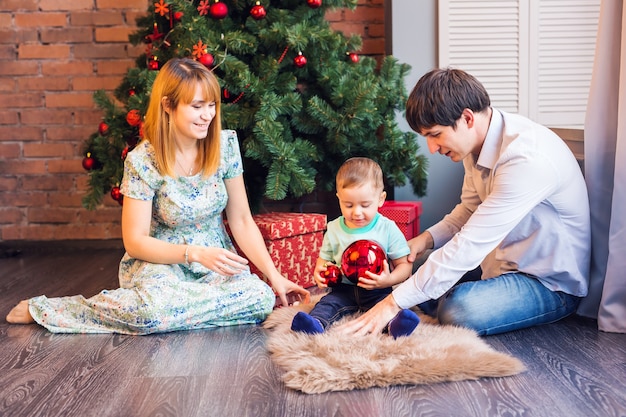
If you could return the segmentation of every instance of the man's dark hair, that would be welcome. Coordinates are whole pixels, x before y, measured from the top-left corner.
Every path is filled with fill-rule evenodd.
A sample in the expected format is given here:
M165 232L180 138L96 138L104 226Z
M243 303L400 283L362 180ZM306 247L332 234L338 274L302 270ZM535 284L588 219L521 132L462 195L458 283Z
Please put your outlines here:
M463 110L467 108L478 113L485 111L490 105L490 98L484 86L473 76L461 70L447 68L443 69L435 69L422 76L408 97L406 108L406 118L411 128L420 134L423 129L429 128L435 125L452 126L455 130L457 120L461 117Z

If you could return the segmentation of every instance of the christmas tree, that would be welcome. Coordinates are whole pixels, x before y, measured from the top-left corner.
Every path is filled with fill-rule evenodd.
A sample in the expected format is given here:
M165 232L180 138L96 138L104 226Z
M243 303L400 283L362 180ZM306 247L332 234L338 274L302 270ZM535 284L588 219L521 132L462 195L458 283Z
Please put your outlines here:
M384 57L378 66L374 58L357 55L362 41L358 35L347 36L331 29L324 17L328 8L356 8L356 0L160 0L149 7L148 14L136 21L139 28L129 39L134 44L146 43L146 51L129 70L114 93L116 101L101 91L94 95L95 102L103 111L104 117L97 130L85 141L83 165L90 175L89 191L82 201L85 207L93 209L101 202L104 194L108 193L121 204L119 185L122 179L124 158L142 137L142 117L147 107L151 86L160 66L172 57L188 57L198 60L214 72L223 87L222 110L223 128L237 130L244 158L245 178L252 207L256 209L264 198L274 200L303 196L317 189L332 190L337 169L350 156L367 156L381 164L388 187L405 185L408 178L417 196L425 194L427 160L419 152L414 133L399 131L396 119L406 100L404 78L411 68L390 56Z

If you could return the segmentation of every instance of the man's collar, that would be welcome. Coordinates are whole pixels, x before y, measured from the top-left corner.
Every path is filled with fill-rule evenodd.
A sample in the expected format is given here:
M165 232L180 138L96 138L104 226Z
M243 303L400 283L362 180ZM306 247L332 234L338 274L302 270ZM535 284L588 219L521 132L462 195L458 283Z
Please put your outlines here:
M492 108L492 114L488 130L482 147L476 163L481 166L488 169L492 169L496 162L499 156L499 151L504 124L501 112L494 108Z

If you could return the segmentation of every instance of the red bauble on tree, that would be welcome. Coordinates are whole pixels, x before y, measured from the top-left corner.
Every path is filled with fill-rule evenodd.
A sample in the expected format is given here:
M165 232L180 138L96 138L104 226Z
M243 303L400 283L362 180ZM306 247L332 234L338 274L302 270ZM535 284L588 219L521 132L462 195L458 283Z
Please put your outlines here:
M93 169L95 165L95 159L90 155L92 154L88 152L84 158L83 157L82 164L83 168L88 171Z
M209 13L210 16L215 19L221 19L225 18L228 14L228 7L222 2L216 1L215 3L210 6Z
M108 133L109 127L104 121L101 121L98 126L98 131L100 135L104 136Z
M126 116L126 120L129 125L134 127L139 125L141 121L141 116L138 109L133 109L128 112Z
M266 15L266 11L264 7L261 5L259 1L257 1L255 5L255 6L252 7L250 11L250 15L256 20L260 20L264 19Z
M209 53L205 53L198 58L198 61L204 65L206 67L210 69L213 65L214 63L214 59L213 55Z
M182 19L184 15L185 14L181 11L176 11L178 12L174 12L173 17L176 22L180 22Z
M121 159L124 160L125 160L129 151L129 147L128 145L122 150L121 155Z
M349 52L351 53L348 53L349 58L352 62L357 63L359 60L359 56L358 54L354 52Z
M368 240L357 240L347 247L342 256L341 269L347 278L354 283L358 283L359 277L366 277L365 272L369 271L375 274L380 274L384 269L384 262L386 259L386 254L378 243Z
M307 63L307 60L305 56L300 52L294 59L294 65L299 68L300 68L304 67Z
M317 8L321 7L322 3L322 0L307 0L307 5L312 8Z
M160 66L159 64L158 57L154 55L149 58L148 63L147 65L150 70L158 70Z
M122 194L119 186L116 186L112 187L110 194L113 200L120 202L120 205L123 198L123 194Z

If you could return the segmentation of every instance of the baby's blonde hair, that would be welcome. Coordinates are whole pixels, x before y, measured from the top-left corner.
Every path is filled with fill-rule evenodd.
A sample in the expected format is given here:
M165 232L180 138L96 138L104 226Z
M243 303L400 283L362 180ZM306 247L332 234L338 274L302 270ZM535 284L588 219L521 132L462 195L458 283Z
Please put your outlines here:
M344 162L339 169L336 176L336 190L362 185L366 183L371 183L374 189L382 192L384 188L383 174L380 165L371 159L363 157L353 157Z

